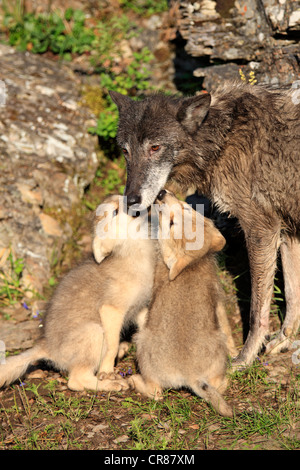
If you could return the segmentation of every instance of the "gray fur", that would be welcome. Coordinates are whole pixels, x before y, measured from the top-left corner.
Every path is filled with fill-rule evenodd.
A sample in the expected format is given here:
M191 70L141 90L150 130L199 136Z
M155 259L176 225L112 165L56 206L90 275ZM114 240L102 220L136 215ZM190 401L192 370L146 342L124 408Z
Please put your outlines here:
M275 352L288 346L292 337L297 333L300 321L300 264L295 261L291 264L287 259L300 260L300 244L299 240L300 222L300 107L299 100L295 99L295 90L273 90L260 86L232 83L226 83L214 95L204 94L189 98L168 97L160 94L152 95L137 103L116 93L110 93L120 109L118 140L121 147L126 147L128 175L125 194L138 196L143 204L149 205L161 189L163 179L157 178L161 167L169 164L172 169L167 177L179 183L184 190L192 186L210 198L219 208L237 218L245 234L251 271L252 288L249 335L236 363L251 363L265 342L268 331L270 305L279 246L283 242L283 265L287 303L286 317L279 335L275 340L267 345L267 349ZM150 150L152 145L161 145L156 153Z
M43 359L50 360L60 371L66 371L69 375L68 385L70 389L81 390L85 388L97 390L119 390L128 388L127 382L123 379L115 377L113 373L114 360L117 356L121 330L129 321L134 320L139 312L148 306L151 298L157 250L155 241L150 239L133 239L129 237L122 239L111 237L108 231L108 239L97 239L96 232L98 217L96 217L94 231L94 252L96 259L101 260L100 264L91 256L64 276L55 291L47 307L42 336L35 346L17 356L8 357L5 364L0 364L0 388L11 383L24 375L29 365L36 361ZM111 204L112 214L118 207L118 196L110 196L102 204ZM128 228L133 219L128 216Z
M156 268L153 297L146 320L135 336L138 364L141 375L134 375L129 381L138 391L156 399L160 398L163 389L187 387L211 404L221 415L232 416L232 409L222 396L227 384L226 375L228 348L230 341L230 329L224 323L220 307L222 303L221 290L216 270L216 265L213 254L224 246L225 240L209 219L203 219L205 244L197 250L187 250L187 238L176 239L174 227L170 229L170 239L159 239L162 257ZM174 196L167 193L162 203L172 205L177 200ZM177 201L183 218L184 204ZM160 226L164 223L165 213L161 213ZM191 214L196 225L196 214L193 210Z

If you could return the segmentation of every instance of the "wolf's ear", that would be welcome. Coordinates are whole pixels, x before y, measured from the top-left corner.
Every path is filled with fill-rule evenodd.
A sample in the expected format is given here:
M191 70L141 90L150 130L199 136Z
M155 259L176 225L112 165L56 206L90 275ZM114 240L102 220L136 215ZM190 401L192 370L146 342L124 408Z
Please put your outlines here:
M109 91L109 93L112 99L119 109L126 107L132 103L133 101L131 98L126 95L124 95L115 91Z
M205 118L208 112L210 106L211 100L211 95L207 93L188 98L185 98L182 103L177 113L177 118L180 123L191 133L195 132L201 124Z

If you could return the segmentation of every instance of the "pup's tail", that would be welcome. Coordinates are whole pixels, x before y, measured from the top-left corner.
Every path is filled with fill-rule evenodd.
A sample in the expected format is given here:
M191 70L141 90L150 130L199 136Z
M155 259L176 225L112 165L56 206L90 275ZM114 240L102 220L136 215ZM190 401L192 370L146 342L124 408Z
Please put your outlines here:
M195 393L202 398L211 404L216 411L221 415L227 417L233 417L233 410L231 406L227 403L219 392L205 380L199 380L192 388Z
M14 356L10 356L6 358L4 364L0 363L0 388L6 385L7 386L11 383L22 377L26 372L29 366L35 361L48 358L48 356L45 345L43 340L40 340L34 347L18 355Z

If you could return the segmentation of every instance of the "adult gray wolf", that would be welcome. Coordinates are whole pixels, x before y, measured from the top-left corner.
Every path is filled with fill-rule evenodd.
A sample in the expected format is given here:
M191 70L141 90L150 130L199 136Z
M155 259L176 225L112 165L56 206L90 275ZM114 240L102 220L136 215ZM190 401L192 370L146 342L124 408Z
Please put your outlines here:
M232 408L224 399L221 394L227 387L226 372L228 356L227 339L222 330L219 318L220 313L225 311L218 309L221 302L221 288L218 280L214 253L222 249L225 243L225 239L209 219L208 220L168 192L158 195L162 210L159 214L161 260L158 263L155 275L153 298L143 325L139 322L140 328L134 338L137 348L137 360L140 373L130 377L129 384L139 392L149 397L157 399L162 398L162 389L187 387L207 401L223 416L232 416ZM192 249L187 246L195 237L197 223L203 227L204 241ZM182 229L183 223L191 225L191 232ZM169 228L168 236L161 236L162 229ZM181 238L176 232L178 226L182 232Z
M109 196L97 209L94 224L93 249L95 258L91 257L80 264L63 277L49 303L44 321L44 330L41 338L34 347L16 356L7 357L5 364L0 364L0 387L11 383L24 375L30 364L43 359L51 361L59 370L67 372L69 376L68 387L73 390L89 389L93 390L118 391L129 388L126 380L114 375L114 363L118 352L121 328L129 321L135 318L136 314L148 306L151 299L157 252L157 242L145 237L137 239L138 223L143 224L143 215L140 216L138 221L120 208L121 196ZM121 233L126 223L119 223L121 216L127 222L126 233ZM98 228L102 222L102 227L99 233ZM130 230L135 234L132 238Z
M251 363L266 342L269 330L269 315L278 251L280 246L285 284L285 294L287 309L283 324L277 337L266 345L268 351L276 352L290 346L292 337L297 333L300 321L300 245L299 241L300 221L300 108L298 90L272 90L265 87L246 84L226 83L213 94L200 94L194 97L180 98L155 94L141 101L136 101L112 91L111 96L119 108L119 124L117 140L124 152L127 163L127 182L125 191L129 204L151 205L168 180L172 179L186 189L192 186L210 198L219 208L237 218L245 235L251 272L251 300L249 333L242 350L236 359L236 365Z

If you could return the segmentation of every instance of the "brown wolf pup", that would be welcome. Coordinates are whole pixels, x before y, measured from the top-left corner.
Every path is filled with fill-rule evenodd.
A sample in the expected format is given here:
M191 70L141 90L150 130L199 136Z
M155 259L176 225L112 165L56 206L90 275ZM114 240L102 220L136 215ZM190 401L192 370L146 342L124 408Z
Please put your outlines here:
M272 90L262 86L232 83L223 84L214 94L200 94L194 97L178 98L158 94L149 96L141 101L134 101L115 92L110 92L119 109L119 126L117 138L127 160L127 181L125 194L129 204L140 204L147 207L151 204L169 179L174 179L185 189L196 187L199 192L209 197L219 208L237 218L245 236L250 264L252 289L250 316L250 330L243 349L237 359L236 364L250 364L266 341L269 329L269 315L278 250L280 244L285 285L286 315L280 332L276 338L267 345L267 351L278 351L290 345L299 328L300 318L300 167L299 147L300 143L300 90L293 88L289 90Z
M172 195L164 191L159 194L163 210L160 214L160 230L170 223L169 238L159 237L162 257L156 269L153 299L144 323L134 338L137 346L137 360L141 375L133 375L129 380L130 385L139 392L155 399L160 398L164 388L189 387L196 394L212 404L219 413L225 416L232 416L232 408L226 403L221 394L228 384L225 376L228 357L226 338L220 327L219 320L220 287L216 272L216 266L213 253L222 249L225 243L224 238L209 219L204 218L185 203L180 202ZM177 239L176 228L185 215L185 220L191 219L194 233L196 224L204 225L204 242L192 249L187 249L188 241L185 234ZM164 211L166 206L172 210Z
M13 382L25 374L29 365L36 361L44 359L52 362L59 369L69 373L68 387L73 390L119 390L129 388L125 379L114 377L114 362L118 352L121 328L148 304L151 298L156 258L156 242L150 238L136 239L137 224L136 219L124 213L118 205L124 199L119 196L110 196L98 208L95 220L93 249L96 260L92 257L73 269L62 279L49 303L45 317L43 336L34 347L16 356L8 357L5 364L0 364L0 387ZM120 233L124 227L123 222L119 224L121 216L128 225L124 234ZM138 223L142 224L144 218L140 217ZM136 235L130 238L130 230ZM100 223L103 228L98 233Z

